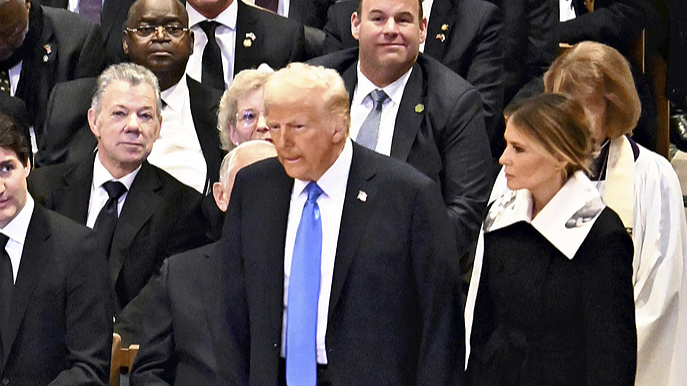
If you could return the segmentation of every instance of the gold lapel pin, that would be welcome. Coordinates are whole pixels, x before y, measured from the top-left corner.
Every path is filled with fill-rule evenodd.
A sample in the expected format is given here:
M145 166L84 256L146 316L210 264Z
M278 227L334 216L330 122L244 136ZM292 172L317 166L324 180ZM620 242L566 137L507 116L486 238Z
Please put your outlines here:
M45 44L44 47L43 47L46 52L46 53L48 56L51 52L51 46L49 44Z
M435 38L441 41L442 42L444 42L445 38L446 38L444 34L437 34Z
M364 203L365 202L366 202L367 197L367 193L361 190L358 193L357 199Z
M252 46L252 41L249 39L245 39L243 42L244 47L248 48Z
M422 113L424 110L424 105L422 103L418 103L415 107L415 109L414 109L416 113Z
M245 38L249 38L253 41L255 41L256 37L254 33L250 32L248 34L247 32Z
M441 31L445 31L444 32L449 30L449 25L447 24L443 24L441 27Z
M248 48L252 46L252 42L255 41L256 37L254 33L253 32L249 32L245 34L245 38L243 42L244 47L246 47Z

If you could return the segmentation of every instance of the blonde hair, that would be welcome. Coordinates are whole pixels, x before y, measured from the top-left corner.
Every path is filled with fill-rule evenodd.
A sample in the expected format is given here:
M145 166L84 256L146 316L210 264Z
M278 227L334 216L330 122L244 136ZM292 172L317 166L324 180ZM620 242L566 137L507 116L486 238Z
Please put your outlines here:
M302 102L302 96L312 93L317 94L317 99L322 100L324 111L341 120L345 126L345 130L347 134L350 126L350 113L349 94L340 75L334 69L327 69L321 66L317 67L302 63L291 63L286 67L274 73L265 85L265 109L269 116L270 105L280 102ZM292 91L287 95L279 94L278 102L275 88L287 85Z
M562 94L553 93L536 95L511 109L508 113L508 123L514 125L523 135L532 140L545 154L554 158L558 157L565 162L563 172L566 179L579 169L588 172L591 159L591 136L588 120L583 107L578 101Z
M641 105L628 62L617 50L604 44L593 42L582 42L577 44L556 59L544 76L544 84L545 92L565 93L577 98L596 94L602 96L607 103L604 127L606 136L613 139L626 134L631 134L636 125L641 113Z
M228 126L230 124L235 127L237 122L236 114L238 113L238 100L244 98L253 91L261 89L272 74L264 71L248 69L240 72L233 80L230 87L224 93L221 99L218 112L218 128L222 150L229 151L235 147L230 138Z

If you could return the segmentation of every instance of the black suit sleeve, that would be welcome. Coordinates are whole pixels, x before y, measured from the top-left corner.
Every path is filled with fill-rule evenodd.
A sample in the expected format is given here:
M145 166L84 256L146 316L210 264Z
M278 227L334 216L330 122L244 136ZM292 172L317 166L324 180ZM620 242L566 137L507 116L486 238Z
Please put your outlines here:
M447 106L438 110L445 113L451 112L448 121L450 126L445 129L442 137L438 139L442 157L442 193L449 217L454 227L458 252L461 257L477 239L478 232L486 212L486 205L491 187L490 167L491 163L489 144L484 127L482 115L480 111L481 104L479 94L472 88L462 95L455 106Z
M419 356L417 385L460 385L464 367L465 344L463 310L461 301L460 272L450 229L436 185L427 180L427 184L417 194L414 201L411 229L411 250L422 315L422 332Z
M105 257L97 252L95 238L90 237L75 243L74 258L69 260L71 264L67 284L65 304L67 353L65 358L69 364L67 369L61 372L49 385L61 385L67 386L82 385L104 385L108 384L112 338L112 317L114 308L111 302L107 266Z
M116 331L126 338L127 343L136 342L140 344L140 349L130 373L130 382L132 386L139 385L171 385L174 381L174 375L177 363L175 352L174 335L172 327L172 315L167 293L167 282L169 266L169 260L165 260L157 276L152 277L140 294L129 303L117 321Z

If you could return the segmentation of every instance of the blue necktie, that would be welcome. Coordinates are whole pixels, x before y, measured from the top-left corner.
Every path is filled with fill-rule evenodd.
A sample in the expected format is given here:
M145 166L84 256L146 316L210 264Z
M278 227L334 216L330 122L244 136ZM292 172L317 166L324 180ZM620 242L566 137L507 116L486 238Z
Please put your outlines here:
M317 381L317 356L316 348L317 318L320 278L320 268L322 244L322 230L319 207L316 201L323 192L315 182L311 182L305 187L308 197L303 209L295 240L289 283L287 310L286 357L286 378L288 386L315 386Z

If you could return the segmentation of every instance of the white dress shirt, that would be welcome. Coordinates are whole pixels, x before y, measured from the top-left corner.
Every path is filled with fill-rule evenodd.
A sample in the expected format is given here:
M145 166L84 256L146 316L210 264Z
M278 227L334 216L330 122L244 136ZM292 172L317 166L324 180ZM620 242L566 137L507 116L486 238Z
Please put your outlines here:
M410 70L394 82L382 89L386 93L388 97L383 104L377 143L375 150L379 153L389 156L391 151L392 142L396 118L405 87L412 71L412 67ZM354 140L357 136L362 124L374 106L372 99L369 94L374 90L379 88L361 73L359 62L357 68L358 79L351 105L351 118L350 137Z
M108 193L102 185L106 182L111 181L119 181L128 189L118 200L117 211L118 217L121 212L125 200L135 177L140 170L140 166L134 171L119 179L115 179L100 162L98 154L95 156L94 167L89 204L86 226L90 228L94 227L97 217L109 198Z
M317 201L320 211L322 230L321 272L320 281L320 289L318 301L317 324L317 363L322 364L328 364L325 343L329 305L337 245L346 189L352 158L353 151L350 140L346 140L345 146L339 157L317 182L318 186L324 191ZM286 334L288 303L289 279L296 235L307 196L304 190L309 182L295 179L290 204L285 244L284 273L284 296L283 301L284 307L282 333L282 344L286 339ZM281 345L281 356L285 357L285 344Z
M1 232L9 238L5 249L9 256L12 266L14 284L16 280L20 264L25 240L29 225L35 205L32 197L27 191L26 196L26 202L24 206L19 212L5 227L1 229Z
M576 18L576 13L574 7L573 9L572 0L559 0L559 9L560 15L559 13L560 21L562 22L574 19Z
M17 64L9 69L8 73L10 82L10 95L15 96L17 89L18 83L20 79L23 61L21 61Z
M238 6L237 1L233 1L229 7L212 20L220 23L215 32L216 39L221 51L224 77L226 89L231 84L233 77L235 45L235 38ZM207 42L207 37L198 24L208 19L201 14L187 3L186 8L188 12L190 29L194 34L194 50L187 63L186 72L189 76L199 82L201 82L202 70L202 59L203 51Z
M167 104L162 110L162 124L159 137L154 143L153 148L148 158L150 163L164 170L181 182L193 188L203 194L205 189L207 166L193 121L190 106L190 98L185 76L179 83L161 92L162 100Z
M79 6L80 0L69 0L68 6L68 10L75 13L79 13ZM104 0L102 0L100 4L104 4Z

